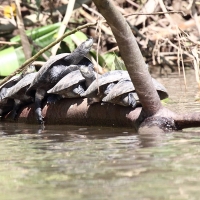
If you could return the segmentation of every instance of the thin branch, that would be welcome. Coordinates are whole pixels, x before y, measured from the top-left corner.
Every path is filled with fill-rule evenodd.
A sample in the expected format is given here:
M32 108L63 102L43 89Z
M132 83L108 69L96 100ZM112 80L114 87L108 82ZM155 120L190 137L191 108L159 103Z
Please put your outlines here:
M17 42L12 42L4 41L0 41L0 44L12 45L16 45L20 43Z
M125 15L122 16L126 17L134 15L157 15L168 14L175 13L179 13L183 16L187 15L182 11L167 11L165 12L161 12L147 13L133 13Z
M17 23L20 34L21 41L23 49L24 54L26 59L28 59L31 57L32 51L31 53L31 48L30 44L28 40L28 37L26 35L25 29L21 13L21 10L19 0L15 0L15 1L17 8Z
M163 11L164 13L165 11L165 16L168 20L170 23L171 24L173 24L173 21L170 15L168 15L170 14L166 12L168 12L163 1L164 0L158 0L161 8Z

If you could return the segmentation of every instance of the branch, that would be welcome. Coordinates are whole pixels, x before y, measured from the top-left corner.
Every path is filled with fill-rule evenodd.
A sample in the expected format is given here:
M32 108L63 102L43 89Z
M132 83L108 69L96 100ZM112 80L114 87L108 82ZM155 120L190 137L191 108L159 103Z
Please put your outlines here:
M30 44L28 40L28 38L25 32L25 29L21 13L21 10L19 0L15 0L15 1L17 8L17 25L19 30L21 41L21 42L23 49L24 54L26 59L29 59L30 58L32 53Z

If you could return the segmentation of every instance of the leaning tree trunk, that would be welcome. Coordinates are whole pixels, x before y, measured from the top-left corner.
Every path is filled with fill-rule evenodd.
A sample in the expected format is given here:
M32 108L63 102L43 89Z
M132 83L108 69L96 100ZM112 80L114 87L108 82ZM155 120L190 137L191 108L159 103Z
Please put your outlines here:
M135 88L138 95L143 108L143 110L146 116L151 116L155 114L162 106L159 97L153 84L149 72L135 38L130 28L125 19L110 0L93 0L93 1L109 25L116 39L122 58L123 59Z
M131 31L131 30L125 19L117 9L112 2L112 0L93 0L93 1L109 25L116 39L122 58L124 61L141 103L143 108L136 122L140 128L140 129L147 126L156 126L163 130L176 129L180 129L195 126L200 126L200 113L193 113L182 115L178 115L167 109L162 106L160 100L152 82L151 77L147 68L140 50L138 46L135 38Z

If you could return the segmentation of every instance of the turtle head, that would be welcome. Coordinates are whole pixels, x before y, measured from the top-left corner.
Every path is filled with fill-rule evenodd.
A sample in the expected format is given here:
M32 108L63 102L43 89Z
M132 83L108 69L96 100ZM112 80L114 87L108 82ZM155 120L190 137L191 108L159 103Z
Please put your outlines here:
M81 44L77 49L80 53L83 52L81 53L87 54L90 50L93 44L93 40L94 39L90 38L88 39Z
M91 64L87 65L89 66L85 65L81 65L80 67L80 71L83 77L85 78L89 78L93 76L94 76L94 70L92 62Z
M90 87L89 86L96 78L96 74L94 70L93 65L91 62L88 66L86 65L81 65L80 68L79 68L82 75L85 79L86 81L86 87Z

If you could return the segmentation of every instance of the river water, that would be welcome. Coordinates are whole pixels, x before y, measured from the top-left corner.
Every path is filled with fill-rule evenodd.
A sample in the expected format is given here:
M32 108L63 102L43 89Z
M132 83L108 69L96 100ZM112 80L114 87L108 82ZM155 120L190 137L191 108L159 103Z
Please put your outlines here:
M0 123L0 200L21 200L25 199L34 200L48 200L55 199L59 200L64 199L81 200L112 199L117 200L132 199L143 200L172 199L176 200L183 199L199 199L200 193L199 189L200 185L200 128L194 128L188 129L178 132L173 132L165 134L147 135L140 135L128 128L91 127L65 126L57 126L49 125L43 130L37 125L14 123ZM195 81L195 77L193 73L188 73L187 82L187 90L185 90L182 77L178 77L177 74L166 78L159 79L169 90L170 98L166 106L177 112L183 112L191 110L195 112L199 112L200 105L198 101L199 89Z

